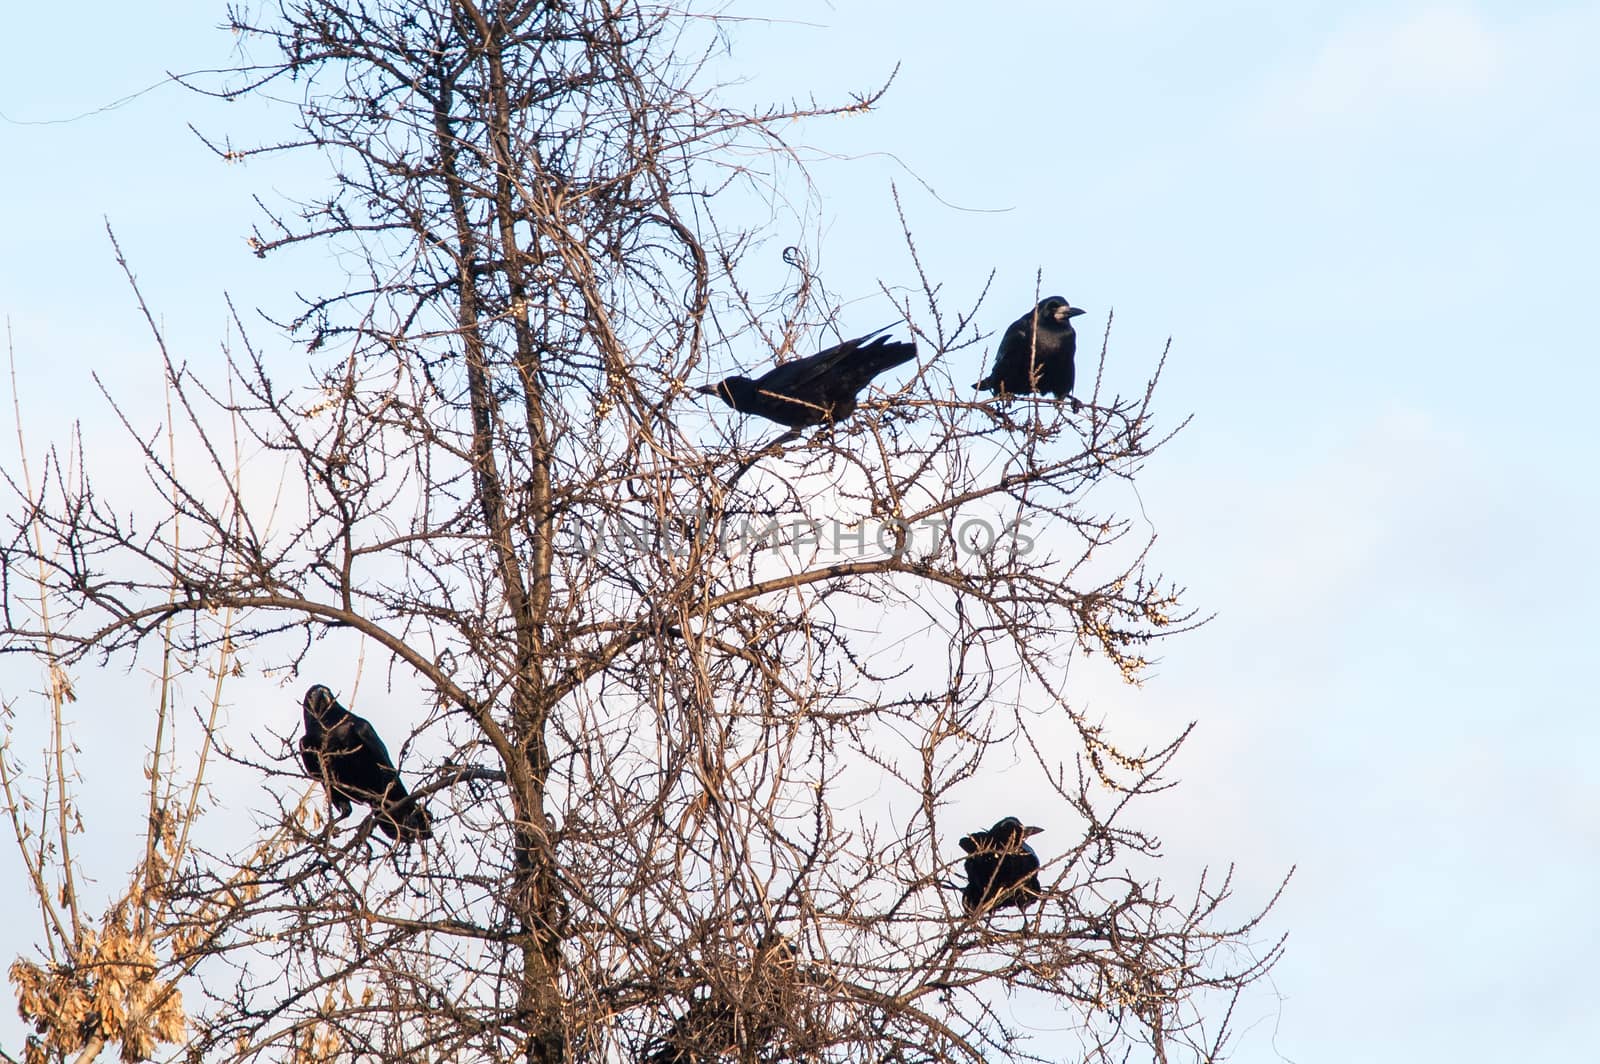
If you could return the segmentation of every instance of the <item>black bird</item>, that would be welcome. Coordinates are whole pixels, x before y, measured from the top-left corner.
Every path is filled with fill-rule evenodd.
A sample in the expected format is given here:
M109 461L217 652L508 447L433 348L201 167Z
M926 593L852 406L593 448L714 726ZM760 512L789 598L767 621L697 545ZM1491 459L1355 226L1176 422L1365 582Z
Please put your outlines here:
M715 395L739 412L754 414L794 428L837 422L849 416L857 408L857 394L879 374L916 357L915 343L892 341L879 330L809 356L781 364L755 380L742 376L731 376L713 385L698 388L699 393Z
M958 844L969 855L963 862L968 882L963 891L963 907L968 911L986 908L1001 909L1011 905L1024 910L1042 894L1037 872L1041 866L1037 855L1024 839L1043 830L1038 827L1025 827L1018 818L1007 816L986 831L977 831L960 839Z
M1070 395L1074 386L1076 337L1070 318L1083 314L1084 310L1071 306L1063 297L1053 296L1043 300L1031 311L1010 325L1001 339L992 372L974 386L1000 396L1050 392L1058 399L1069 398L1076 413L1080 403Z
M325 685L310 686L303 699L304 734L299 743L303 765L309 777L323 781L339 821L350 815L352 801L372 806L380 829L398 844L432 838L430 818L425 808L410 797L380 737L368 721L344 708Z

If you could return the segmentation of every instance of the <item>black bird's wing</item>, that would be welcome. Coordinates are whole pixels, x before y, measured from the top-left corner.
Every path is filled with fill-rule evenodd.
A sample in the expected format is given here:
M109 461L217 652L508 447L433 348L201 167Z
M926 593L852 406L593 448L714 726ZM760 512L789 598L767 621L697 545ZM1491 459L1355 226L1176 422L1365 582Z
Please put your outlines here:
M361 753L358 763L360 778L359 786L366 792L362 797L374 810L378 826L392 839L403 842L432 837L430 818L425 809L411 798L381 738L367 720L351 715L351 740Z
M1075 383L1075 366L1076 334L1069 321L1064 327L1043 328L1039 329L1038 349L1036 357L1039 370L1037 385L1039 392L1051 392L1059 399L1069 397ZM1074 411L1078 406L1074 400Z
M1004 893L1001 905L1015 905L1019 910L1030 905L1041 895L1041 887L1038 875L1040 861L1031 847L1024 844L1021 853L1009 853L1002 858L996 877L996 894Z
M994 893L994 883L999 862L995 854L984 852L978 852L966 858L963 863L967 881L962 893L965 908L969 910L980 908Z
M825 376L846 354L845 343L821 352L780 364L755 380L756 386L779 395L792 395L798 389L808 389Z
M784 363L756 380L754 386L773 400L786 402L806 410L807 421L836 420L854 410L854 398L877 374L915 358L915 343L892 341L881 329L841 343L816 354Z
M886 335L891 325L845 341L812 355L792 360L776 367L758 379L757 383L781 389L809 386L828 379L835 370L848 360L854 360L858 355L885 347L910 349L904 356L882 364L874 374L915 356L915 344L890 341Z
M326 778L338 796L369 804L381 797L394 770L386 749L369 724L361 718L350 715L325 731L312 751L316 762L315 775Z
M989 832L979 831L960 838L959 845L968 856L963 861L963 868L967 881L962 893L964 906L968 911L981 907L988 896L998 863L997 857L993 854Z
M363 792L363 800L370 802L380 799L396 784L403 796L404 790L386 747L378 733L366 719L352 714L342 726L336 730L337 751L346 754L342 775L346 786Z
M1030 364L1033 358L1033 316L1031 312L1009 325L997 347L994 366L990 374L975 386L980 389L1016 394L1030 390Z
M302 763L308 777L321 782L327 792L336 820L342 820L351 813L351 800L339 781L338 764L330 754L328 731L308 715L299 745Z
M341 813L347 811L349 802L357 800L374 808L378 825L389 837L401 841L431 837L430 821L426 811L410 797L380 736L366 719L349 713L342 721L326 731L319 750L307 756L307 766L320 778L324 772L332 787L336 806L343 805Z
M840 397L853 397L878 375L915 357L915 343L891 341L886 335L879 335L863 347L861 343L876 334L869 334L852 342L855 346L837 366L835 377L841 392Z
M323 779L323 772L318 743L314 742L308 734L302 734L299 745L302 764L308 777L319 780Z

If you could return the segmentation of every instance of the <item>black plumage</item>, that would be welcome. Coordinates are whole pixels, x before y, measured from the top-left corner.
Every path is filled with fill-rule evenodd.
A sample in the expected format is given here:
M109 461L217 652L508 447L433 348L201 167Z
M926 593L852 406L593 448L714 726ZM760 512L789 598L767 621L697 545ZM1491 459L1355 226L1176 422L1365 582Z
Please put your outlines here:
M697 389L702 393L718 396L731 407L743 413L754 414L794 428L838 422L856 410L858 393L878 375L915 357L917 348L913 342L892 341L881 330L836 345L819 353L781 364L755 380L742 376L731 376L715 384Z
M964 908L969 911L986 908L1000 909L1011 905L1023 910L1039 898L1041 889L1038 873L1041 863L1026 838L1043 830L1038 827L1025 827L1018 818L1007 816L986 831L977 831L960 839L958 844L969 856L963 861L968 883L962 891Z
M998 346L993 371L974 387L1002 396L1050 392L1058 398L1070 398L1074 412L1079 408L1078 400L1070 396L1075 383L1075 365L1076 335L1070 319L1085 312L1060 296L1047 298L1008 327Z
M318 684L308 689L303 700L304 733L299 744L303 765L309 777L323 781L339 821L351 814L352 801L372 806L379 828L400 844L432 837L430 818L425 808L410 797L380 737L368 721L342 706L328 687Z

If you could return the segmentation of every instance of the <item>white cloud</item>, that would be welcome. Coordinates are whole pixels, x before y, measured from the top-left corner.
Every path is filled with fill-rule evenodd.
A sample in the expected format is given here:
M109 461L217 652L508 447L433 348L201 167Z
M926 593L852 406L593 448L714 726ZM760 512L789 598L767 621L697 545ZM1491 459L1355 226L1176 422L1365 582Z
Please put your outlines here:
M1420 107L1461 109L1496 88L1507 64L1507 37L1468 8L1432 7L1416 11L1358 22L1337 31L1327 39L1314 60L1285 77L1280 86L1269 94L1265 117L1269 125L1296 129L1388 114Z

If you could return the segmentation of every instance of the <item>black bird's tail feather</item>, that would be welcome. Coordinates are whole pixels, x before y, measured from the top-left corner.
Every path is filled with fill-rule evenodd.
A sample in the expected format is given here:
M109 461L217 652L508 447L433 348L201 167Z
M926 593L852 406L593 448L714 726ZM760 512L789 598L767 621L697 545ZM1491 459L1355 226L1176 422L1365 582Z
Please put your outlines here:
M431 818L426 809L412 797L408 795L374 808L378 826L389 838L400 844L431 839L433 835L431 827Z
M848 365L852 375L866 381L888 369L913 359L916 354L915 342L891 340L886 334L899 323L892 323L838 344L827 353L831 355L818 370L831 370L838 365Z
M859 364L869 369L872 376L914 359L916 355L916 346L914 342L890 340L887 336L880 336L872 342L858 349Z

